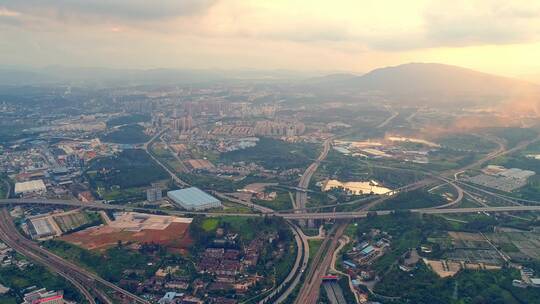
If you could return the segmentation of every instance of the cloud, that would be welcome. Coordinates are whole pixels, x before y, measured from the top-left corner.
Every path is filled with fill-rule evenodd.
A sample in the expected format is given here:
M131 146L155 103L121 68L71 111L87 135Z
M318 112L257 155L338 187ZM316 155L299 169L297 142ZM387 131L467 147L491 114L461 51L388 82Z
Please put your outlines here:
M16 26L20 25L21 21L20 20L21 13L13 10L8 9L4 7L0 6L0 25L5 25Z
M63 20L71 20L76 17L104 19L112 21L148 21L171 18L182 16L190 16L199 14L205 11L214 4L217 0L165 0L159 1L131 0L28 0L21 1L17 0L0 0L0 6L5 7L9 11L17 11L38 16L51 16Z
M0 0L0 18L4 15L23 14L24 23L4 20L4 24L31 26L36 29L46 28L46 22L62 26L68 23L83 27L108 23L108 28L125 29L131 28L171 35L191 35L209 39L220 37L239 39L252 39L262 41L287 41L306 45L328 43L333 47L337 44L355 44L357 48L396 52L429 48L518 43L538 40L540 36L540 2L527 0L457 0L413 1L399 2L387 0L341 0L336 3L314 0L287 1L283 0L164 0L158 2L143 0Z
M463 0L407 1L401 2L381 0L377 1L363 0L348 1L342 0L332 4L310 0L288 1L274 0L270 2L223 0L211 10L211 14L204 16L198 25L194 27L200 35L279 41L287 41L304 44L337 43L354 43L360 47L380 51L396 52L429 48L508 44L537 41L540 35L540 2L528 0Z
M16 11L10 10L4 7L0 7L0 17L15 17L20 16L20 13Z
M540 2L534 1L514 0L510 1L494 0L489 1L483 0L455 0L450 2L446 1L438 1L425 9L424 20L425 39L429 46L463 46L489 44L508 44L534 41L540 39Z
M156 1L140 0L0 0L0 63L61 64L65 62L72 64L159 67L173 65L178 66L231 67L235 66L316 68L365 71L383 65L393 65L409 61L430 61L450 63L499 72L532 73L539 69L537 55L540 50L540 0L411 0L407 1L381 0L163 0ZM511 56L513 60L500 60Z

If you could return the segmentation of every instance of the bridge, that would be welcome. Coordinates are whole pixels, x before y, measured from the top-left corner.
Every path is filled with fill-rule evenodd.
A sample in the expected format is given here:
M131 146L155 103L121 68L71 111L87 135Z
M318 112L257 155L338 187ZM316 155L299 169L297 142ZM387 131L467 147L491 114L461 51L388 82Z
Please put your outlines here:
M253 213L235 213L213 212L198 212L186 211L166 210L119 205L113 205L96 202L83 202L75 200L33 199L0 199L0 205L52 205L78 207L97 209L132 211L159 212L164 214L182 216L192 216L196 215L215 216L246 216L250 217L265 216L273 216L280 217L291 220L314 219L345 219L366 218L369 214L378 215L386 215L402 211L423 214L441 214L474 213L488 212L489 213L514 212L536 212L540 211L540 205L522 205L495 207L483 206L485 207L461 208L450 208L438 209L434 208L414 209L392 210L362 211L336 212L300 213L285 213L275 212Z
M293 213L285 214L276 214L287 219L347 219L364 218L368 216L368 214L387 215L402 211L423 214L448 214L471 213L481 213L485 212L489 213L520 212L529 212L540 211L540 206L504 206L502 207L484 207L462 208L458 208L436 209L432 208L420 209L386 210L370 211L335 212L315 213L309 213L297 214Z

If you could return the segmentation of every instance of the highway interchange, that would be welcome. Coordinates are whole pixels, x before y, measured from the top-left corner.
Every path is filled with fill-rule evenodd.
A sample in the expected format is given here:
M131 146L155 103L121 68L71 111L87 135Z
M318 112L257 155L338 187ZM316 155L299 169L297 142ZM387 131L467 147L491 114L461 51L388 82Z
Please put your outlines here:
M171 215L186 216L202 215L209 216L274 216L286 219L294 234L297 247L297 255L294 266L287 277L274 290L258 303L281 303L296 290L298 285L303 281L295 303L316 303L321 285L322 277L328 271L337 242L350 220L365 217L369 214L386 215L396 212L392 210L368 211L379 203L398 193L410 191L436 182L450 184L456 191L458 195L453 201L436 208L408 209L412 213L431 214L518 212L540 211L540 202L520 200L488 191L451 178L461 172L478 166L493 158L515 152L540 139L540 137L507 150L502 146L475 163L463 168L436 175L428 173L429 177L403 188L398 192L383 196L364 204L358 210L343 212L309 212L307 206L307 190L311 178L320 164L327 157L331 144L331 139L324 141L321 154L306 170L300 180L293 211L280 212L232 197L226 194L215 192L216 196L250 207L255 213L190 212L173 210L158 210ZM115 292L132 303L150 303L145 300L128 292L88 271L42 248L36 243L21 235L16 228L6 207L16 205L54 205L72 207L82 207L91 209L153 212L156 210L123 205L113 205L100 202L82 202L74 200L24 199L0 199L0 206L4 206L0 214L0 239L17 251L32 260L47 267L72 283L88 303L96 303L96 298L102 303L113 303L100 287L104 287ZM306 237L295 222L315 219L336 220L338 224L330 230L308 268L309 246ZM451 208L461 201L464 195L474 196L470 192L513 202L511 206L494 207L486 205L470 208ZM175 182L183 186L188 185L181 180L149 151L151 144L162 135L163 131L155 135L143 148L151 157L171 175ZM398 170L408 170L400 168L391 168Z

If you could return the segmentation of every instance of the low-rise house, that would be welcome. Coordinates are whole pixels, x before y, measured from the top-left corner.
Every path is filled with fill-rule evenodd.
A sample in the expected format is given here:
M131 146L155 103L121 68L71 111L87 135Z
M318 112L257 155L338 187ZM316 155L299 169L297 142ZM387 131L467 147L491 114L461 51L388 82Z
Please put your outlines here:
M189 283L188 283L184 281L173 280L173 281L166 282L164 286L165 288L170 289L185 290L189 288Z

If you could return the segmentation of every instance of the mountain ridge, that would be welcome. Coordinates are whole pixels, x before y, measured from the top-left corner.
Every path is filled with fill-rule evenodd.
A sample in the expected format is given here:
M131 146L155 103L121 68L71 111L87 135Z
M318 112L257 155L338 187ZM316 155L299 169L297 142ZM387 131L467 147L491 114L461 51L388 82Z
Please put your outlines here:
M485 73L462 67L437 63L409 63L400 65L378 68L362 75L338 79L332 78L328 82L320 81L325 78L320 78L314 83L322 90L330 90L389 96L399 101L416 99L441 103L456 102L456 99L462 99L469 103L484 102L488 100L495 101L501 101L510 97L518 96L523 93L540 95L540 86L536 84L517 79Z

